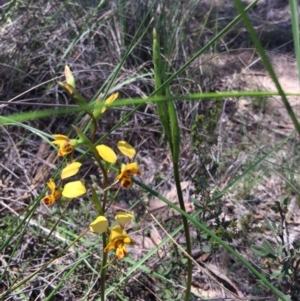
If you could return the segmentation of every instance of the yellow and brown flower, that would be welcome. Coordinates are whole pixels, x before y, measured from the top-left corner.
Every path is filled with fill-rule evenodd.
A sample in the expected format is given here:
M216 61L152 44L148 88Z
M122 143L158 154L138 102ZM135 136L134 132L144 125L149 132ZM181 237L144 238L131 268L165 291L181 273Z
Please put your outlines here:
M125 244L133 244L135 243L133 239L129 237L127 233L120 225L115 225L111 230L109 238L109 242L104 251L105 252L115 249L116 255L118 259L121 259L127 255L127 252Z

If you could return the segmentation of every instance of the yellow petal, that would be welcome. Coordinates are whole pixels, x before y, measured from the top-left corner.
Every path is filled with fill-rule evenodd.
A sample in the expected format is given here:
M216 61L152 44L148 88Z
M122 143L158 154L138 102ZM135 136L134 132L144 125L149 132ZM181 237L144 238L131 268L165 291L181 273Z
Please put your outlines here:
M53 141L52 140L52 144L57 145L59 146L58 155L59 156L61 157L66 155L72 153L74 149L73 144L75 145L77 144L73 142L77 140L75 139L70 140L67 136L66 136L58 134L59 135L52 135L57 139Z
M62 82L57 82L59 86L61 86L68 94L72 96L74 95L76 91L74 87L69 84L65 82L64 83Z
M121 182L121 186L125 188L128 188L132 186L132 180L128 172L122 170L121 173L116 176L115 180L120 180Z
M52 195L48 195L46 196L42 199L43 203L47 206L51 206L53 205L55 201L55 197Z
M47 184L48 188L50 189L52 193L55 191L56 185L53 179L50 179L48 183Z
M114 151L109 147L103 144L96 146L96 148L101 158L108 162L113 164L117 161L117 157Z
M128 236L129 237L124 238L123 240L124 244L136 244L136 243L133 239Z
M108 220L103 216L98 216L90 225L90 227L89 227L92 232L100 234L107 232L108 226Z
M71 86L74 88L75 88L75 79L68 65L65 65L64 74L65 74L66 82Z
M116 249L116 256L119 258L117 259L121 259L125 257L127 253L126 248L124 244L119 245Z
M72 176L77 174L82 164L79 162L73 162L65 167L62 171L61 175L61 179L65 179Z
M60 147L62 147L67 143L69 143L67 141L63 140L56 140L52 141L52 144L56 145Z
M64 142L64 144L59 146L58 155L59 156L61 157L69 154L73 152L74 148L70 143L66 142Z
M113 249L115 249L115 243L113 242L109 242L107 246L105 247L104 252L107 252Z
M126 212L120 212L116 214L115 219L123 228L124 226L124 225L131 221L133 217L133 214Z
M132 180L131 178L127 176L123 176L121 179L121 186L125 188L130 188L132 185Z
M122 240L127 237L128 237L127 232L119 225L117 225L113 227L112 226L109 238L110 243L111 242L113 242L117 240Z
M65 141L69 140L69 137L66 136L61 134L54 134L52 135L55 139L56 140L61 140Z
M127 164L124 168L122 166L122 172L126 174L127 173L141 175L141 173L139 169L138 164L135 162Z
M64 186L64 188L62 194L64 197L69 198L75 198L80 196L86 193L86 189L82 182L80 181L76 181L68 183Z
M105 100L105 105L109 105L110 104L118 98L119 94L120 93L115 93L113 94ZM105 106L104 105L101 111L101 113L104 113L106 111L107 107Z
M53 193L52 194L52 195L55 199L56 200L60 199L62 197L62 193L61 189L55 189Z
M117 145L117 146L121 153L130 158L131 159L135 156L136 152L134 148L131 145L124 141L119 141Z

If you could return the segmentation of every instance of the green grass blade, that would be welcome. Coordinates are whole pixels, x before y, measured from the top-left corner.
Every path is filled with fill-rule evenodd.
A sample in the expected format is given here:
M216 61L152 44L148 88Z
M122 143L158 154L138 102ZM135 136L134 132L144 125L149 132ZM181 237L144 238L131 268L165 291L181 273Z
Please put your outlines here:
M179 160L180 144L180 132L178 122L178 118L175 106L173 101L169 99L168 104L168 115L170 120L169 125L170 125L171 137L171 145L173 157L173 162L174 164L178 164ZM168 85L165 89L165 91L166 97L170 99L170 93Z
M24 227L24 223L28 223L28 222L33 215L36 209L39 204L41 198L32 206L31 210L28 206L26 209L26 211L23 212L26 213L25 217L23 218L21 223L17 226L15 228L15 225L11 225L13 230L11 234L6 241L2 242L0 246L0 253L2 252L4 248L8 245L13 238L14 237L15 237L18 232L21 232L23 227ZM27 211L27 214L26 212Z
M163 90L159 90L159 89L162 84L162 65L160 57L160 50L157 38L157 34L155 28L153 31L153 53L154 73L154 77L155 91L159 91L154 95L157 96L163 96ZM167 109L165 102L161 102L156 104L157 112L159 116L161 123L163 127L171 148L172 154L173 152L172 145L172 141L170 129L169 117Z
M299 22L298 17L299 19L298 12L298 5L296 0L289 0L289 3L291 14L292 29L293 35L294 44L296 57L298 70L298 75L299 81L300 83L300 48L299 29Z
M243 6L240 0L234 0L235 5L241 16L252 40L255 45L265 67L269 73L278 91L284 105L299 135L300 133L300 125L296 116L280 84L273 68L267 57L267 56L257 36L249 19L249 18L243 8Z
M68 56L74 47L85 35L89 34L92 29L97 25L100 25L98 24L92 24L91 28L90 26L90 22L100 9L103 4L105 4L105 0L100 0L97 6L86 20L84 28L81 29L81 31L70 44L68 48L65 51L61 58L61 62Z
M241 97L245 96L252 97L259 97L276 96L281 95L276 91L267 92L259 91L238 91L240 92L204 93L195 93L187 95L181 96L174 96L164 97L166 96L149 97L148 99L140 98L123 99L120 101L116 101L112 104L106 107L110 108L134 105L137 107L134 109L123 118L125 118L115 125L108 133L104 135L101 139L102 140L108 136L111 132L117 128L126 120L136 112L140 107L140 106L149 102L157 103L158 102L165 102L169 100L189 100L193 101L203 99L219 98L232 97ZM48 109L31 112L25 112L17 114L13 114L5 116L0 116L0 125L11 125L17 122L21 122L25 121L41 119L50 116L54 116L69 115L67 114L82 112L82 109L78 106L70 106L68 105L59 109ZM285 95L288 96L300 96L300 93L296 93L286 92ZM90 105L88 103L85 109L90 109L94 108Z

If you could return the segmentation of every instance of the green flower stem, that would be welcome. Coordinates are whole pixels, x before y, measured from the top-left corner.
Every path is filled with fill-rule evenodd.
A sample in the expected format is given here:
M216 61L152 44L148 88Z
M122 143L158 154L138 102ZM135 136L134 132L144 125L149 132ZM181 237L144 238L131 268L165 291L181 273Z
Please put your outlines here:
M87 144L86 144L93 154L93 155L99 166L100 167L103 174L103 185L104 189L103 193L103 199L102 210L104 216L107 199L108 191L106 188L108 187L108 178L107 173L102 163L101 158L94 144L89 141ZM107 253L103 251L106 245L107 245L106 240L106 233L103 233L102 235L103 253L101 265L101 269L100 273L101 279L101 301L105 301L105 286L106 270L105 266L107 265Z
M107 171L102 163L101 157L100 156L95 146L82 131L78 128L74 126L73 126L81 140L83 141L85 146L87 146L92 153L99 166L100 167L103 174L103 185L104 189L103 194L103 204L99 206L94 202L95 200L95 193L93 196L93 202L95 205L100 215L104 215L107 199L108 193L108 189L106 189L108 186L108 180ZM105 266L107 265L107 254L104 250L107 243L106 242L106 233L102 234L103 249L103 253L100 273L101 277L101 301L105 301L105 282L106 270Z
M91 143L90 142L89 148L93 154L93 155L99 166L103 174L103 188L104 186L103 193L103 201L102 208L104 214L105 212L106 208L107 197L108 193L108 189L106 189L108 186L108 179L107 172L104 167L100 156L95 146Z
M192 254L191 243L189 228L188 223L186 216L182 215L182 218L184 229L186 241L186 249L187 253L189 256L187 259L187 281L186 288L185 301L189 301L190 299L190 295L192 280L192 262L191 258ZM173 162L173 165L175 182L176 184L177 193L180 207L182 211L186 212L183 196L181 187L180 183L179 168L178 163Z
M107 259L108 255L107 252L104 252L105 246L107 245L106 240L106 233L104 233L102 234L103 250L102 257L101 270L100 274L101 278L101 301L105 301L105 289L106 271Z
M69 95L76 104L91 117L89 121L87 121L87 125L91 119L93 121L93 125L91 129L91 140L94 141L95 134L97 129L97 123L91 110L86 108L87 106L87 102L83 96L71 85L69 83L63 82L65 83L59 82L58 81L59 86L61 86ZM85 126L84 124L83 129Z
M103 164L100 156L95 146L89 139L78 127L74 126L73 126L79 137L83 142L85 146L86 146L89 148L98 164L103 174L103 183L104 191L103 196L104 194L104 199L102 207L103 213L105 213L105 206L107 199L107 195L108 193L106 188L108 187L108 179L107 172Z
M186 212L182 191L180 182L179 165L180 136L180 134L177 115L175 107L173 101L168 101L168 111L170 120L171 140L172 144L169 146L174 150L172 151L173 163L174 177L176 185L177 192L179 203L181 209ZM184 229L186 241L186 249L189 256L187 259L187 281L186 288L185 301L190 301L190 295L192 280L192 259L191 261L192 252L190 234L189 230L188 221L186 217L182 215L182 218ZM166 89L166 95L170 95L169 88L167 85Z
M168 116L170 120L171 144L170 146L172 149L173 164L174 176L180 208L184 211L186 211L183 196L180 182L179 165L180 136L180 132L179 128L177 115L175 107L173 101L168 101ZM192 280L192 262L191 258L192 254L190 234L189 229L187 217L183 216L182 217L186 241L186 249L189 256L187 259L187 281L186 288L185 301L190 301L190 295ZM169 86L166 86L165 91L166 95L170 96Z
M107 201L108 189L104 189L108 187L108 180L107 173L102 163L101 159L95 146L90 142L88 146L101 169L103 174L103 188L104 186L103 199L102 209L103 215L105 212L106 203ZM103 233L102 235L103 253L101 265L101 269L100 273L101 279L101 301L105 301L105 285L106 273L107 257L107 253L103 251L106 245L107 245L106 240L106 233Z
M95 140L95 136L97 129L97 122L93 114L90 110L84 108L87 106L87 103L85 99L78 93L76 89L74 89L74 93L72 96L73 100L89 115L90 119L90 120L87 121L86 125L91 123L88 121L92 121L91 132L91 141L93 141ZM84 128L86 127L84 124L82 128Z

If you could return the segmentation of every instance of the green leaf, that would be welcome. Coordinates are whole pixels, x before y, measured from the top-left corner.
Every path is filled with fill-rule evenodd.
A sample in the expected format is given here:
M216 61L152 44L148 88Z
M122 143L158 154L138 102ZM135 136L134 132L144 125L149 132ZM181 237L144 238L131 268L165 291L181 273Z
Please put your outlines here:
M262 257L267 257L268 253L269 254L267 250L262 246L255 245L251 247L252 251L256 254Z
M286 207L287 206L291 203L291 198L290 197L286 197L283 201L283 203Z
M263 244L263 246L268 253L269 254L275 255L275 252L273 248L267 240L264 240L262 246Z
M276 232L277 230L277 225L275 223L268 221L270 220L266 217L264 217L264 220L267 228L271 230L272 232Z
M99 215L103 215L103 211L99 200L99 197L94 187L92 185L91 189L92 187L92 195L91 199L93 203L97 209Z
M270 275L270 279L276 279L281 278L282 274L282 271L280 270L278 270L274 272Z
M284 295L284 300L287 301L291 301L292 300L290 295ZM279 298L278 298L278 301L283 300Z
M81 129L73 125L73 129L74 128L82 143L86 145L90 142L89 138L81 131Z

